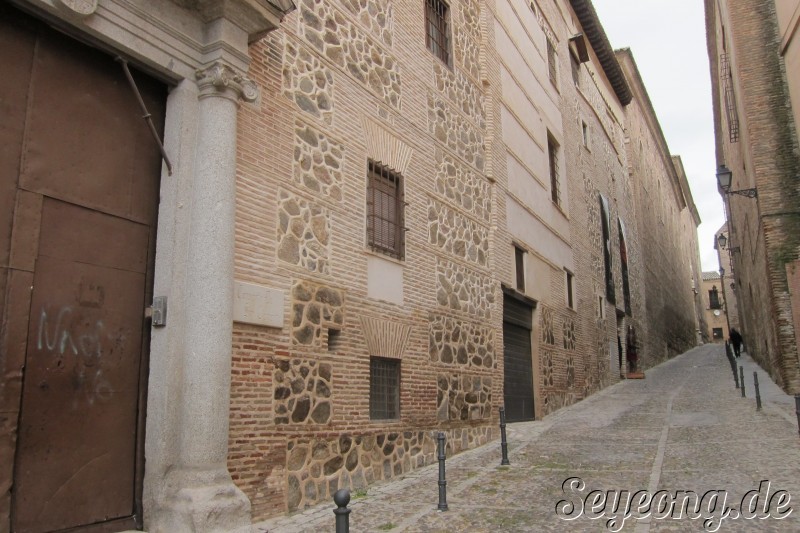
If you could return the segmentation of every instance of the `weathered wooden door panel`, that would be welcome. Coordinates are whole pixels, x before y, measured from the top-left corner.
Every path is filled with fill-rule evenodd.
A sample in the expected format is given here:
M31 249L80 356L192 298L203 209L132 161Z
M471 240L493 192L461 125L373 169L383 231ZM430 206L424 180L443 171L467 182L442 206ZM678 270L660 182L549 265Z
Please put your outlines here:
M130 515L134 504L134 477L138 383L146 274L147 226L46 198L43 208L41 237L32 298L17 462L15 526L22 531L50 531ZM132 257L131 250L139 250L140 257ZM86 494L86 487L92 487L92 495Z
M86 46L5 5L0 5L0 58L5 69L0 81L0 254L0 310L2 314L0 416L0 530L7 528L9 486L12 492L11 528L20 533L68 530L99 531L130 529L141 492L143 413L148 331L142 314L152 292L152 271L161 158L119 64L113 58ZM133 72L158 130L163 128L166 100L165 86Z
M9 266L11 230L15 204L27 103L27 99L34 48L35 36L24 24L13 24L4 17L4 11L0 11L0 64L4 73L0 77L0 146L0 268ZM0 291L0 312L4 307L5 291ZM7 272L2 272L3 277L7 277Z
M161 159L152 157L154 142L142 117L142 113L119 64L101 52L84 46L57 32L42 32L34 58L29 108L20 183L22 188L144 223L151 223L157 205L151 201L157 193L158 180L152 178L160 173ZM165 105L163 85L161 91L153 90L158 84L141 76L136 77L149 111L157 118L163 117Z

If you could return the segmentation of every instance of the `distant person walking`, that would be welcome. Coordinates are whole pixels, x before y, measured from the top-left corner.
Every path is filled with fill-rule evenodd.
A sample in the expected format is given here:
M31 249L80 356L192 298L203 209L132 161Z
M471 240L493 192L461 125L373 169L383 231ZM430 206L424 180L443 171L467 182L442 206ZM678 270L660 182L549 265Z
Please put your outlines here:
M734 352L736 357L739 358L740 356L740 352L741 346L743 342L743 337L735 328L731 328L729 336L730 341L733 347Z

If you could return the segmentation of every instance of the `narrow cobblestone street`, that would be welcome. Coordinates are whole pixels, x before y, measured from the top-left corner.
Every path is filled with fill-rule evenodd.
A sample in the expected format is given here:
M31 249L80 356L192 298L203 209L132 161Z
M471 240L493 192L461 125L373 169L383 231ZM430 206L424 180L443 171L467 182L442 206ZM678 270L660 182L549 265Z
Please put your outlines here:
M721 345L703 345L648 371L645 380L626 380L540 421L509 425L510 467L500 467L499 441L447 460L448 512L438 512L437 465L428 466L398 480L369 487L365 495L354 494L350 524L352 532L395 531L477 532L482 531L607 531L607 517L592 520L584 516L565 522L556 513L557 502L566 498L576 501L593 490L611 491L694 491L701 496L709 490L727 491L727 507L733 509L728 518L722 520L718 531L800 531L800 511L796 510L784 519L734 519L743 496L765 480L771 481L770 495L784 489L792 496L788 506L795 507L800 497L800 448L793 398L786 396L746 354L737 363L745 368L747 398L734 387L731 370ZM272 519L240 532L335 531L332 501L290 516ZM702 531L703 519L627 519L622 531ZM579 477L587 486L579 493L561 491L565 479ZM758 371L764 410L756 412L752 371ZM716 512L700 511L705 517L715 517L707 530L712 531L720 524L720 508Z

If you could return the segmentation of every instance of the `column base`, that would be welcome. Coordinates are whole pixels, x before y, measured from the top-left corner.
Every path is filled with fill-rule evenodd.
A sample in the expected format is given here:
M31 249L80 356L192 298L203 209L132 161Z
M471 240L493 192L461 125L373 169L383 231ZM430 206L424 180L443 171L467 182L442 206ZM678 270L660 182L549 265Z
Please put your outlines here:
M148 520L147 528L150 533L207 533L229 531L251 525L251 509L249 499L233 482L226 469L214 471L173 471L167 477L165 497L150 516Z

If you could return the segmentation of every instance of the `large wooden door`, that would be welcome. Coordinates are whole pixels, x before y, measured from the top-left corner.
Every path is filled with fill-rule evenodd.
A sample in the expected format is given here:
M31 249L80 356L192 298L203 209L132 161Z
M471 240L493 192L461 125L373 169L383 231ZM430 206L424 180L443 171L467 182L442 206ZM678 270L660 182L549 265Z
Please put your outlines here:
M161 158L121 67L115 60L5 6L0 11L0 64L14 66L16 85L0 84L0 107L13 110L11 122L0 125L0 139L9 139L14 149L0 151L0 205L10 207L14 217L0 218L0 230L10 237L6 244L5 293L11 296L15 276L25 278L32 287L28 300L9 298L3 309L5 321L28 335L10 346L6 363L24 360L13 478L11 520L13 532L43 532L77 528L95 530L135 526L143 460L141 451L149 332L143 311L150 300ZM136 81L159 129L163 128L166 91L163 85L135 72ZM14 390L14 378L4 375Z
M533 385L531 332L533 307L512 297L504 295L504 320L503 325L504 347L504 401L507 420L511 422L515 421L534 420L534 392Z

